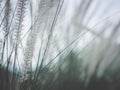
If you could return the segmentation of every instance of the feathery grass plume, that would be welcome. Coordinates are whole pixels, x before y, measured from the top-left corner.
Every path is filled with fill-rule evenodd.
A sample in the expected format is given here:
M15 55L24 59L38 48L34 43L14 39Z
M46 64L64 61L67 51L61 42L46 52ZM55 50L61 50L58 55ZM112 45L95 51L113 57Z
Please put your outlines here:
M56 22L59 14L62 6L63 5L63 1L65 0L59 0L56 7L54 16L51 18L54 20L50 20L53 22L49 25L48 26L48 31L49 29L48 34L47 40L45 44L46 44L45 47L45 49L43 51L43 55L41 59L40 65L40 69L39 67L38 71L37 73L37 69L36 67L37 76L34 78L37 78L41 71L41 69L42 69L47 56L47 52L49 52L50 45L51 39L52 41L52 36ZM49 20L49 22L50 22L50 21ZM42 47L41 46L41 48L42 48ZM38 59L39 61L39 58Z
M14 42L18 44L18 42L20 42L21 37L20 39L21 31L23 26L24 16L25 18L25 14L26 10L25 12L27 6L28 0L18 0L17 5L16 15L14 16L16 16L15 19L15 29L13 35L14 33L15 37L13 39L16 41Z
M25 12L27 5L27 0L18 0L16 4L18 6L16 7L15 8L15 13L14 11L15 15L16 16L13 15L15 19L15 21L14 30L12 31L13 37L12 35L12 39L14 42L13 41L14 52L13 66L13 72L15 72L16 62L16 61L18 54L18 46L20 45L18 45L21 41L21 31L23 27L24 18L25 16Z
M8 70L9 65L9 60L7 60L7 59L9 55L9 49L10 51L9 42L10 42L9 39L10 41L8 33L9 31L10 18L11 16L10 17L11 11L11 4L10 0L6 0L8 1L5 1L5 7L2 8L3 12L4 10L3 14L1 10L1 17L0 18L2 19L1 24L1 33L3 33L2 46L1 60L2 65L6 60L7 64L7 66L6 64ZM3 15L4 13L4 17Z
M41 27L46 27L46 24L52 20L51 18L52 18L56 15L53 15L53 17L49 17L49 14L51 10L52 9L56 10L56 6L55 8L51 8L55 6L54 4L58 4L53 2L56 2L56 0L52 1L42 0L39 2L38 12L37 17L34 19L38 18L37 19L37 21L35 19L34 25L32 28L31 32L30 32L28 37L27 40L26 46L27 46L25 50L25 54L23 71L23 76L24 80L28 80L27 79L29 80L31 76L31 67L34 51L35 46L36 44L36 40L38 37L39 32L42 31L42 29ZM40 23L44 23L45 21L45 25L44 26L40 26L43 25ZM46 29L43 29L43 31L44 30ZM44 35L44 31L43 32Z
M12 50L13 55L11 55L12 57L12 62L13 66L12 69L13 67L12 73L13 71L11 79L11 88L14 90L18 87L14 87L17 86L18 83L15 82L17 82L16 78L18 78L18 75L16 73L17 61L18 63L17 59L18 61L18 53L19 47L19 43L21 43L21 34L24 24L23 24L25 16L27 6L28 2L28 0L18 0L16 4L15 8L13 12L14 23L10 22L12 23L12 27L14 27L12 31L12 35L13 45L13 52Z

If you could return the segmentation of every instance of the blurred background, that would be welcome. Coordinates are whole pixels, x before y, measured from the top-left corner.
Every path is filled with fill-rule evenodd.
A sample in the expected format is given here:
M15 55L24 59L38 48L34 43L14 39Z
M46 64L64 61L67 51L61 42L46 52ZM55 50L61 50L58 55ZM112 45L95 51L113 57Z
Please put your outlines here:
M120 60L120 12L120 0L0 0L0 84L1 90L119 90L120 76L119 66Z

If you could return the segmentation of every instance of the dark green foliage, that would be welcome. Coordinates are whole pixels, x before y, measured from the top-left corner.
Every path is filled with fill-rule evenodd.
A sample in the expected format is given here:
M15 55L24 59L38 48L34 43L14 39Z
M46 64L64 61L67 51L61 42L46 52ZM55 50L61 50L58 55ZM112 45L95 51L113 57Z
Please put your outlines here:
M102 22L96 23L93 27L89 27L88 23L92 23L89 20L85 23L87 14L88 15L87 19L91 19L93 14L96 14L97 10L95 6L93 11L89 11L92 6L94 0L81 0L78 5L72 10L74 11L69 20L65 22L63 17L67 18L64 10L65 8L61 8L67 0L16 0L15 6L13 0L0 0L0 35L3 33L3 39L1 35L0 38L0 90L120 90L120 64L119 66L120 60L120 36L120 21L118 18L116 21L106 20L102 20ZM32 63L36 63L37 62L36 66L32 67ZM59 32L66 30L67 33L61 33ZM23 64L21 65L20 61L23 61ZM88 12L92 13L91 16ZM35 5L32 3L35 1ZM65 23L66 25L61 26ZM58 35L59 39L57 37Z

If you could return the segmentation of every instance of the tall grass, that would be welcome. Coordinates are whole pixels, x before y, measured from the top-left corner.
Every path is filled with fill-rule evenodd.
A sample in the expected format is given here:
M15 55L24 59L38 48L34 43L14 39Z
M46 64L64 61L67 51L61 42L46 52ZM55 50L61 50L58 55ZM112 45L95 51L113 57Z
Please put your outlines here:
M98 20L95 15L100 12L100 8L94 7L103 2L102 1L92 0L75 0L74 2L71 0L70 1L64 0L1 0L0 3L0 64L0 90L120 90L119 82L120 83L119 61L120 62L119 56L120 50L119 33L120 35L120 18L119 13L115 13L115 17L113 14L101 20ZM76 3L74 7L69 11L69 1L72 4ZM73 13L69 12L73 10Z

